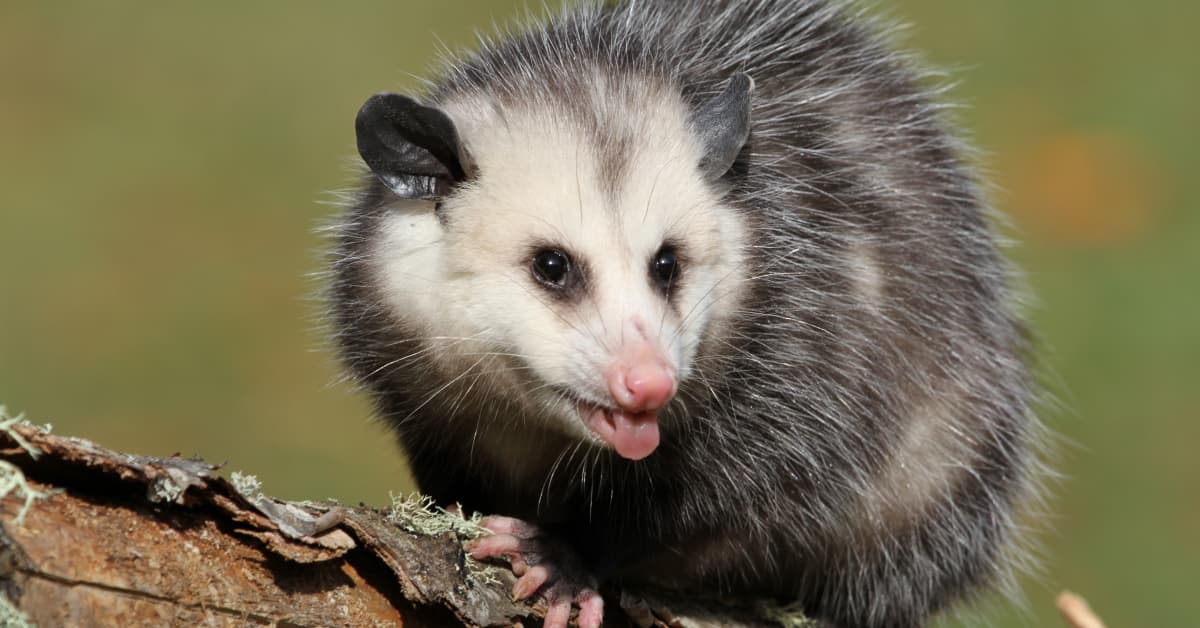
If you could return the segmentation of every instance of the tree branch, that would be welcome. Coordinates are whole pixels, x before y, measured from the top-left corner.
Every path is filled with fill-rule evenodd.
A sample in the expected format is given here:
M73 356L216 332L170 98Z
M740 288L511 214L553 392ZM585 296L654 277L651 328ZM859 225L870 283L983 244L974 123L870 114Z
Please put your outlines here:
M0 426L0 625L105 625L468 626L540 625L545 606L512 601L510 594L515 579L509 569L478 563L463 554L463 542L485 532L476 522L435 508L422 499L399 500L388 510L323 502L286 502L261 495L255 478L234 473L229 481L203 460L139 456L112 451L86 440L52 435L46 430L8 418ZM759 604L733 607L645 592L606 591L606 625L669 626L734 625L752 626L807 625L801 615Z

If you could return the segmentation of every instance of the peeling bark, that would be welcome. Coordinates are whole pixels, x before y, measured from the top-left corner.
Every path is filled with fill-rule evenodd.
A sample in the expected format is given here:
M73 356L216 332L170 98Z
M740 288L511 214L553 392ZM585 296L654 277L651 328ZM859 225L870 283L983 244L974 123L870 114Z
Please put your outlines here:
M461 539L452 532L429 537L403 530L381 511L326 503L289 503L262 497L244 497L211 465L198 460L136 456L111 451L84 440L54 436L25 424L14 424L0 438L0 458L18 466L32 490L55 493L34 502L18 525L14 520L25 503L14 490L0 502L0 585L8 599L37 625L374 626L503 626L537 617L535 607L512 602L506 592L513 576L494 569L494 583L467 577Z
M461 544L472 535L472 524L455 514L429 512L412 502L404 509L388 511L323 502L287 502L266 497L243 485L244 494L203 460L138 456L111 451L86 440L56 436L26 423L3 419L0 428L0 624L6 611L22 613L37 626L474 626L540 625L544 606L513 601L509 594L515 579L506 566L488 567L465 556ZM606 626L776 625L752 611L708 608L689 601L626 591L608 591Z

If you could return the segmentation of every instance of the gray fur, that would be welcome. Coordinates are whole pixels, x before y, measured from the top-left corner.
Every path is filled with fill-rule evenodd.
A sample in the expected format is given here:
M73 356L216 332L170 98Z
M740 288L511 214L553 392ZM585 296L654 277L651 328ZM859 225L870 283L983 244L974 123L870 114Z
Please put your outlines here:
M1013 272L999 253L977 182L963 159L967 149L948 130L939 96L910 59L889 49L878 25L840 4L814 0L630 0L608 8L589 3L527 30L484 43L480 52L450 61L424 102L431 106L476 93L500 103L524 102L561 111L592 136L612 186L634 175L624 161L628 142L621 112L600 111L579 95L592 67L626 85L672 90L698 111L739 72L754 78L749 140L720 184L724 200L742 216L750 232L746 294L732 327L704 334L693 369L669 408L661 449L639 463L537 432L528 437L563 453L531 483L509 481L509 470L474 456L475 439L498 433L527 411L518 400L490 395L488 371L444 373L430 360L428 334L390 314L371 275L369 246L397 199L379 180L369 176L340 223L330 299L341 356L399 435L423 491L472 509L529 518L560 534L602 578L615 582L651 581L660 585L798 601L810 613L841 626L913 626L984 587L1010 584L1016 512L1031 494L1041 431L1032 409L1035 391L1027 366L1028 341L1014 309Z

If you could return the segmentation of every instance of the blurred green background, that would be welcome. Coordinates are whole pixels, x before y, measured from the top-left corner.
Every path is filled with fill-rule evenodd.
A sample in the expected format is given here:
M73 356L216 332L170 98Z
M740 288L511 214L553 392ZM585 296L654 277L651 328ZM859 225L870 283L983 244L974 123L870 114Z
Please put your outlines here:
M328 192L352 183L353 115L366 96L381 89L417 90L441 43L453 49L472 44L472 33L519 13L517 1L299 3L5 1L0 4L0 402L61 433L85 436L115 448L155 454L195 454L258 474L269 492L287 498L334 498L382 505L389 491L408 490L408 478L390 436L370 421L365 403L343 385L314 321L311 272L319 269L317 226L333 213ZM975 135L998 184L995 202L1013 217L1017 257L1037 294L1032 316L1044 343L1043 372L1063 409L1047 412L1048 422L1065 437L1056 463L1066 477L1055 499L1044 574L1027 582L1030 614L1001 606L989 615L997 625L1059 625L1051 600L1060 587L1083 592L1112 626L1169 626L1200 622L1200 455L1200 178L1200 103L1193 34L1200 5L1157 0L1137 4L1115 0L971 2L892 0L884 8L915 25L906 39L960 81L961 121Z

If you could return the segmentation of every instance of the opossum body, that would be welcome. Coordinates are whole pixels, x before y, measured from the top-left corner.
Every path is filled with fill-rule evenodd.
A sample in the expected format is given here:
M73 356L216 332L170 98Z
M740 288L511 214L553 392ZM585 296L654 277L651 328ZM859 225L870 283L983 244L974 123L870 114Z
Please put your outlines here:
M520 579L514 594L548 598L547 626L565 625L574 604L580 625L598 625L602 611L597 584L640 585L798 602L813 617L846 626L912 626L981 588L1007 582L1014 512L1028 494L1037 429L1020 322L1013 313L1009 268L998 253L974 180L920 73L883 43L878 25L840 5L814 0L630 0L616 5L586 4L451 62L424 99L382 93L369 99L356 120L359 150L371 173L340 224L331 299L341 355L398 434L422 490L443 502L490 514L494 534L470 548L477 557L508 555Z

